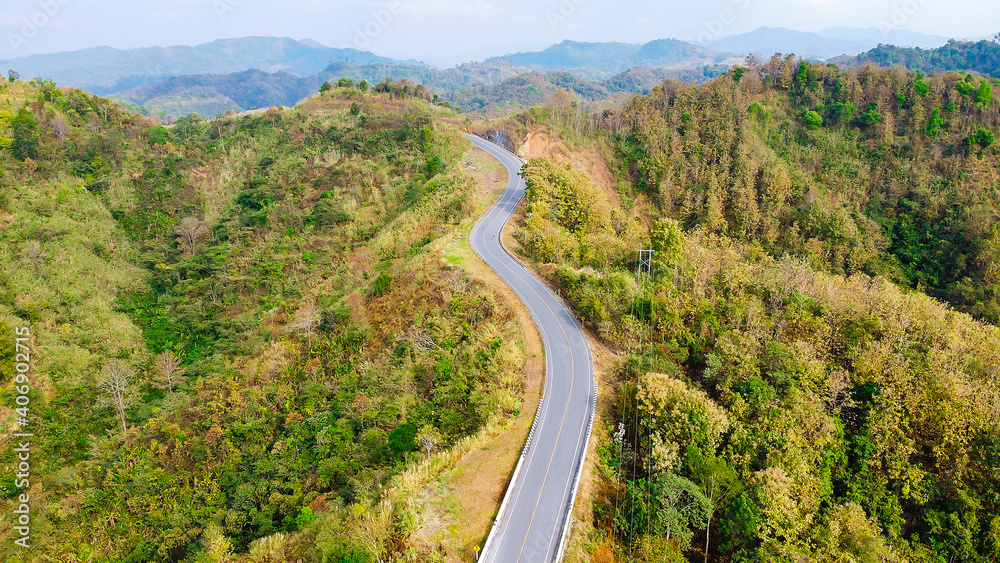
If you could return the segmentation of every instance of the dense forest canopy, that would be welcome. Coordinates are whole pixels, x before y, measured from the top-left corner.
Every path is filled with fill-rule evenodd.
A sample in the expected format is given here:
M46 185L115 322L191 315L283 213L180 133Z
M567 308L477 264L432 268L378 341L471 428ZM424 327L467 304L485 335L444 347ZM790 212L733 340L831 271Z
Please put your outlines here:
M617 165L637 190L654 198L661 212L680 221L687 228L698 228L757 245L775 257L787 253L802 257L817 268L839 273L880 275L924 291L978 317L995 322L1000 319L1000 279L996 279L1000 257L998 152L994 137L1000 130L1000 109L993 80L960 73L928 75L871 66L848 70L776 57L764 63L757 60L701 87L671 82L647 96L636 97L621 113L605 115L602 124L617 152Z

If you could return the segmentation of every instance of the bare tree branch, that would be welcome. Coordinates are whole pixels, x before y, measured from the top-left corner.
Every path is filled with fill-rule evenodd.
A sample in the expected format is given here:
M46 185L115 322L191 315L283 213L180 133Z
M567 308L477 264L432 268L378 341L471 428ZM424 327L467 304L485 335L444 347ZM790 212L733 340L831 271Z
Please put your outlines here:
M135 382L136 372L125 360L115 359L108 362L103 369L102 376L98 386L101 395L98 401L100 405L113 406L116 410L123 426L123 432L127 431L126 410L138 400L138 394Z
M176 386L181 376L182 377L186 370L180 367L182 361L170 350L159 353L154 360L154 369L158 374L160 379L164 384L167 391L172 393Z

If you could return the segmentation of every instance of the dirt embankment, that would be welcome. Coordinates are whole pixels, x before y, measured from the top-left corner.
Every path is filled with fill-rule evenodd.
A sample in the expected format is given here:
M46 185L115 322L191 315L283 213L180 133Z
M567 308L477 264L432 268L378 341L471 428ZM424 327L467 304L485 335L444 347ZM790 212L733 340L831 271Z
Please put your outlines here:
M620 204L618 188L618 181L614 173L608 165L605 156L596 148L591 147L570 149L562 139L552 133L546 128L536 128L527 135L520 147L518 154L526 159L545 157L560 165L568 164L585 173L592 181L606 192L612 204L616 207Z

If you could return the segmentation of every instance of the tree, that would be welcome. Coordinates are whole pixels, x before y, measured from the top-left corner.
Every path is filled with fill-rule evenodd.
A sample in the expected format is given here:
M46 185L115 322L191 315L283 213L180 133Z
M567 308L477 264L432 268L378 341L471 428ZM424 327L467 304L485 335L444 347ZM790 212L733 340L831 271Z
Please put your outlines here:
M16 71L13 69L9 69L8 74L8 80L11 82L15 82L19 80L20 78L20 74Z
M428 457L440 445L443 440L443 436L437 428L431 425L424 425L417 433L416 440L426 452Z
M713 455L707 456L698 456L694 461L692 469L692 478L699 486L707 501L708 510L706 520L705 547L704 551L706 563L709 559L710 535L712 518L718 511L726 508L743 490L743 486L734 470L724 460Z
M667 218L660 218L654 225L651 231L651 239L652 247L656 252L655 258L657 265L671 267L679 263L683 249L684 236L679 223L675 220Z
M979 89L977 91L975 99L975 104L978 108L985 109L989 107L993 97L993 88L987 80L983 80L980 85Z
M573 105L573 97L567 90L561 89L554 94L549 104L553 118L563 118L567 117Z
M974 134L969 137L966 141L969 146L978 145L984 150L993 144L995 140L995 135L989 130L980 126Z
M207 225L195 217L189 216L181 219L176 229L176 233L183 238L187 245L191 248L195 245L200 237L207 229Z
M311 343L312 334L319 325L321 320L318 308L314 305L308 305L299 309L296 313L292 321L289 325L290 330L304 333L308 341Z
M229 563L233 560L233 548L231 540L226 537L221 527L215 523L210 523L206 529L203 538L203 549L194 560L197 563Z
M808 111L805 115L805 121L809 129L813 130L817 130L821 128L823 124L823 118L815 111Z
M88 122L86 126L88 131L95 135L99 133L103 130L103 123L99 115L95 112L90 112L87 117Z
M41 277L41 266L45 259L46 255L39 241L30 241L27 245L25 251L26 256L31 263L36 277Z
M50 121L49 125L53 133L61 143L65 141L71 129L71 127L64 115L60 113L56 113Z
M961 95L965 97L970 97L974 89L971 83L967 80L963 80L956 83L956 89L959 93Z
M926 135L936 139L940 133L940 128L944 123L944 121L941 117L941 111L938 107L933 110L926 129Z
M332 87L328 81L323 83L319 89L319 92L322 94L327 92L331 90L333 88Z
M173 392L179 378L183 376L186 370L180 366L182 362L173 352L168 350L162 352L155 357L153 367L168 392Z
M723 434L729 426L729 421L726 411L720 407L703 391L690 386L683 381L673 376L660 374L647 374L641 377L636 394L636 401L641 416L648 421L649 426L654 432L659 433L664 442L668 440L674 442L684 451L691 447L706 453L714 452Z
M33 114L27 108L22 107L11 121L11 127L13 131L13 141L11 147L13 153L16 158L23 161L29 158L36 158L39 144L39 136L37 123Z
M883 120L883 116L878 111L878 105L873 103L868 105L868 110L859 117L859 122L865 126L871 127L877 124Z
M162 126L158 125L149 129L148 137L151 145L165 145L169 140L169 132Z
M126 411L139 399L135 380L136 372L128 363L120 359L114 359L105 364L98 387L100 393L99 404L114 407L123 426L123 432L127 430Z
M668 542L673 538L683 551L689 546L692 533L691 529L707 525L710 512L710 502L696 485L689 480L672 473L667 473L654 477L651 489L654 506L651 513L653 533L664 534Z

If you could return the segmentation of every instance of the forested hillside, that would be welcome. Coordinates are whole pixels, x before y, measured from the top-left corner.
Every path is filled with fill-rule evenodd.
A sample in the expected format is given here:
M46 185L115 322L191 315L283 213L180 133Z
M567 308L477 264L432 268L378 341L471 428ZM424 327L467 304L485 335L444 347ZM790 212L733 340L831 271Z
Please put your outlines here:
M378 93L338 87L296 109L211 121L184 118L168 129L126 112L111 101L51 84L0 81L0 320L4 435L0 456L3 513L11 515L18 493L31 492L31 552L13 545L12 518L0 522L3 559L46 561L318 561L431 560L436 547L413 545L408 539L418 520L411 494L449 465L435 455L520 408L524 360L517 322L490 290L442 258L442 245L450 243L477 212L469 178L458 162L467 147L450 113L415 97L402 85ZM27 326L32 331L31 405L26 427L15 424L12 331ZM15 485L12 432L34 432L30 491Z
M908 48L891 45L880 45L876 48L857 56L856 62L861 64L872 63L882 66L890 67L896 65L902 65L911 70L926 73L948 71L972 71L1000 79L1000 42L983 40L978 42L956 41L949 41L947 45L932 49Z
M544 127L560 132L569 147L603 150L619 181L616 191L550 159L531 160L524 172L528 185L526 209L517 237L523 251L571 301L585 322L615 351L615 406L606 413L598 435L598 475L590 533L577 554L590 561L993 561L1000 558L1000 332L987 321L997 322L997 155L998 107L991 81L955 73L928 76L872 66L848 71L776 57L766 64L751 63L701 86L671 83L588 122L565 105L519 116L509 128ZM636 276L636 248L652 243L657 252L652 275ZM958 312L925 292L983 319Z
M662 212L679 220L687 229L697 227L752 244L777 257L787 253L803 258L818 269L847 274L859 272L881 276L924 291L978 317L995 322L1000 319L1000 279L995 276L1000 259L1000 232L995 226L1000 213L997 134L1000 130L1000 107L994 91L995 81L954 73L925 76L896 68L885 70L869 67L842 72L833 66L813 65L776 57L766 64L733 70L727 77L700 87L672 83L648 96L638 97L619 115L608 116L605 126L612 136L620 169L638 190L654 198Z

